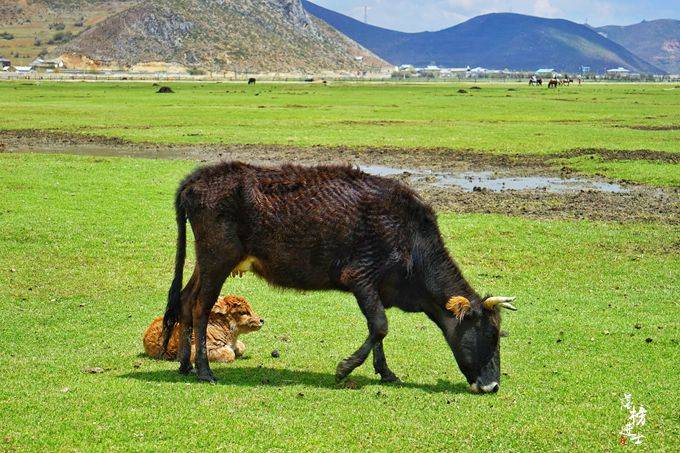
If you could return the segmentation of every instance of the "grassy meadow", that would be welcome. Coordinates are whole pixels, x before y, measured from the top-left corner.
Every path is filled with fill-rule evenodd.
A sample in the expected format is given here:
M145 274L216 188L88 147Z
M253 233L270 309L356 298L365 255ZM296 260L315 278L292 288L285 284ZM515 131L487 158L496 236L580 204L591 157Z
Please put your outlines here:
M353 147L443 148L494 153L535 155L564 154L580 150L609 151L636 151L629 161L619 161L613 169L604 164L596 168L589 162L574 167L586 173L598 173L617 178L623 175L635 181L665 185L680 185L678 164L648 162L645 151L680 152L680 89L671 85L596 84L574 85L553 90L516 84L476 84L437 84L260 84L248 87L243 83L169 83L175 94L157 94L151 83L83 83L16 82L0 84L0 111L11 112L0 119L0 129L34 129L121 138L133 141L194 144L210 143L315 145ZM638 172L639 162L649 171Z
M619 403L625 392L648 409L648 423L639 431L646 436L642 451L674 450L680 438L678 402L678 231L673 226L532 220L491 215L440 215L444 238L468 277L479 290L517 295L519 311L505 315L503 327L511 333L502 343L502 391L489 397L470 394L440 333L424 316L389 311L390 333L385 343L388 361L405 383L381 386L368 363L354 372L348 387L334 384L335 364L358 346L365 336L365 323L352 297L341 293L305 293L273 289L252 276L228 280L223 293L244 294L267 321L263 330L243 338L248 348L247 357L230 365L213 365L219 384L212 387L178 375L176 363L155 361L142 356L141 335L147 324L162 311L172 269L175 235L171 198L178 180L194 166L191 162L24 154L0 154L0 311L4 320L0 335L0 447L4 450L201 450L206 449L316 451L493 449L498 450L614 450L627 417ZM102 367L102 374L83 373L87 367ZM273 349L281 351L280 359L270 357Z
M261 331L244 337L246 357L230 365L213 364L219 383L214 387L177 374L177 363L150 360L142 354L141 334L152 319L162 313L173 268L176 235L172 201L177 182L197 164L183 161L0 152L0 450L315 451L486 451L611 451L619 448L620 431L628 420L620 401L627 392L648 411L641 451L675 451L680 441L679 364L680 234L676 219L658 223L541 220L492 214L439 213L440 225L448 247L477 291L517 296L518 312L504 314L503 328L511 334L502 340L502 386L497 395L471 395L439 330L423 315L389 311L390 333L385 341L386 356L402 384L381 385L368 361L341 384L334 383L335 365L359 346L366 334L365 321L352 297L343 293L285 291L273 288L253 276L228 280L222 293L244 295L267 322ZM25 129L111 137L160 144L268 144L339 147L428 149L434 148L544 159L551 165L654 186L680 186L680 172L674 156L680 151L680 90L671 85L589 84L551 90L515 84L400 84L299 84L169 83L176 94L159 95L150 83L79 83L7 82L0 85L0 151L3 131ZM49 139L36 133L36 150ZM190 242L187 272L194 266ZM93 366L104 370L96 375L84 372Z
M310 84L262 84L247 86L243 83L165 83L174 88L175 94L158 95L151 83L15 83L0 83L0 109L13 113L2 119L2 130L31 128L89 134L160 143L246 143L342 146L359 146L468 149L501 153L559 153L575 149L652 150L680 152L680 90L668 85L597 84L550 89L516 84L478 84L479 90L469 89L475 84L356 84L352 83Z

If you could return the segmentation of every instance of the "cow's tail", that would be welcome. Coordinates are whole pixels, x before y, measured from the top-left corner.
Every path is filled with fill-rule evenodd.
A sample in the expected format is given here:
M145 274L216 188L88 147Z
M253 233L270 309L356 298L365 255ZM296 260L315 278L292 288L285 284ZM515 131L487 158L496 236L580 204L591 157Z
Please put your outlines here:
M168 293L168 299L166 309L163 320L163 349L166 350L175 325L179 319L181 308L181 294L183 279L183 271L186 255L187 214L182 202L182 198L183 186L182 185L176 194L175 205L177 228L178 231L175 262L174 277Z

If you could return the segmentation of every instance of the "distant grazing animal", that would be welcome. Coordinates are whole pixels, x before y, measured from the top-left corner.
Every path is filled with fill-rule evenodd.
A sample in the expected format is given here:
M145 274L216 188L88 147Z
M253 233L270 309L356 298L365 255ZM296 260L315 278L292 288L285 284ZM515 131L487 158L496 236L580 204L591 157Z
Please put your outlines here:
M551 79L548 84L548 88L557 88L558 86L558 80L556 79Z
M329 166L307 167L289 165L273 168L258 167L238 162L225 162L197 169L179 185L175 202L178 236L174 279L170 288L164 321L166 340L178 320L183 331L179 339L180 373L192 372L190 339L193 330L196 334L197 351L196 362L198 379L216 382L209 367L206 343L206 328L210 311L228 275L251 271L275 286L311 290L338 290L353 293L368 323L368 336L359 349L336 366L336 379L341 380L363 363L372 351L375 372L385 381L398 381L397 377L388 367L383 348L383 340L389 331L385 309L396 307L408 312L423 312L440 328L472 390L476 392L497 392L500 381L500 308L516 309L509 303L515 298L499 297L481 297L468 283L446 250L433 210L411 189L394 180L370 175L349 166ZM195 238L196 266L186 286L181 288L187 241L186 224L188 219Z
M531 86L535 85L540 86L542 85L542 78L538 78L534 76L529 80L529 85Z
M256 78L249 78L248 81L248 85L255 85L256 83Z
M209 361L230 362L243 355L246 346L238 339L240 335L259 330L265 322L252 309L248 301L242 297L236 296L227 296L219 299L212 308L208 321L206 346ZM179 326L174 326L167 348L163 348L163 317L157 317L145 331L143 342L146 354L153 358L171 360L176 360L179 340ZM191 351L191 361L194 362L195 356L195 343L192 338Z
M304 81L310 83L315 81L315 79L313 78L305 78Z

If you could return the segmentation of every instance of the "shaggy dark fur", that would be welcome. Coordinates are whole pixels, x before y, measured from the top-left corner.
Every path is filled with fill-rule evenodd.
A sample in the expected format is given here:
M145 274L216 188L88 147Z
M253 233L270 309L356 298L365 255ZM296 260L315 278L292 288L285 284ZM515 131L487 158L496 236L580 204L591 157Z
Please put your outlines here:
M190 343L192 328L197 332L197 370L200 380L214 381L206 356L205 332L208 315L230 273L241 272L244 261L258 275L276 286L309 290L339 290L353 293L367 321L369 336L357 351L338 365L335 378L343 379L373 351L375 371L386 381L398 380L385 360L382 343L388 329L385 308L396 307L409 312L423 312L440 327L469 383L500 382L499 336L500 320L498 311L484 309L482 299L468 284L444 247L434 212L412 190L392 180L369 175L350 167L338 166L261 168L235 161L199 168L181 183L176 196L176 213L178 234L175 276L171 286L164 322L167 334L178 320L184 331L180 338L180 372L191 372ZM187 285L181 290L186 241L186 222L188 218L195 236L196 267ZM458 307L459 320L447 305L454 297L468 302L464 312Z

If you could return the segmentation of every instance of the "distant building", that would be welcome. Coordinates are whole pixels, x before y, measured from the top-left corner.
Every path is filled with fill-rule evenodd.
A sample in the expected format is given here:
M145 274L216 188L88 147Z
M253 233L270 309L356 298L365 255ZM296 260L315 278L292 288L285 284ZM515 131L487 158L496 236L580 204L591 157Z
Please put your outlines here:
M607 77L612 78L627 78L631 75L630 71L622 67L611 69L606 70L606 73Z
M11 61L5 58L1 57L0 58L0 68L3 68L1 69L6 70L5 68L9 68L11 65Z
M15 66L14 68L16 73L28 73L33 72L33 68L30 66Z
M62 68L64 67L63 61L59 59L48 60L44 60L40 58L36 58L31 64L31 67L36 70L40 69L45 70L51 69L50 70Z
M557 74L553 68L541 68L536 71L535 74L539 76L552 78Z

